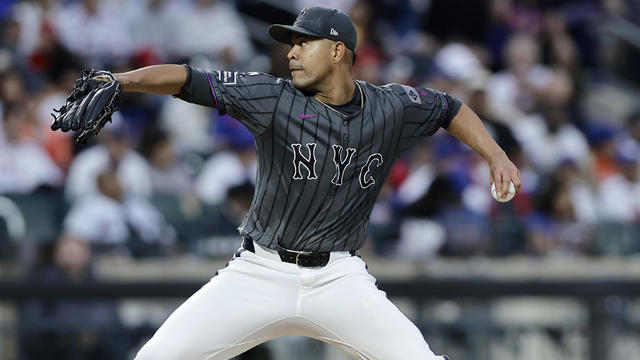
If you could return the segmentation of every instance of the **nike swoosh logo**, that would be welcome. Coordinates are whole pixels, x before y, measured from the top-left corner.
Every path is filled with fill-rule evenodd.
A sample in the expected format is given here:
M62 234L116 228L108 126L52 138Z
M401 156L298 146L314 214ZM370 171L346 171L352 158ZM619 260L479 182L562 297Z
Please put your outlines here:
M304 114L302 111L301 113L300 111L299 116L301 119L305 119L317 117L319 116L316 114Z

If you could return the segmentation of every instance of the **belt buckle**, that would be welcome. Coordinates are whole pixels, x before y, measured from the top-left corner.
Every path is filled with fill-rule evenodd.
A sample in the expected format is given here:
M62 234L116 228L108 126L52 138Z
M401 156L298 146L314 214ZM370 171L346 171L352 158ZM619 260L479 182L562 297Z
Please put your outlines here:
M295 261L296 265L300 265L299 262L299 256L303 253L298 253L300 252L296 253L296 256Z

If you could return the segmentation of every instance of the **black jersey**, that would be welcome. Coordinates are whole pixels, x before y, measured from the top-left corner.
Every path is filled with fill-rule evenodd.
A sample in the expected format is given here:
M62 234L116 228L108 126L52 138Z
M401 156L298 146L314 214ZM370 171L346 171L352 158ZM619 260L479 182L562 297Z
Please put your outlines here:
M360 111L350 114L342 114L296 88L291 81L278 78L264 73L217 71L187 67L189 75L186 83L178 97L190 102L217 108L220 114L228 113L246 125L255 137L258 160L258 169L255 194L249 211L239 228L240 234L274 250L285 249L300 251L347 251L359 249L365 240L368 220L377 197L396 159L420 139L448 126L459 110L461 102L448 94L434 90L397 84L378 86L356 80L356 97L361 90L364 103Z

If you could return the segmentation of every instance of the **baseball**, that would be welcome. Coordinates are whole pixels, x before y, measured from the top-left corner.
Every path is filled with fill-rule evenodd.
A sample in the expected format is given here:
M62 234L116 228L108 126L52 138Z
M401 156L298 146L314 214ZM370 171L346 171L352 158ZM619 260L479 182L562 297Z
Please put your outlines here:
M500 198L497 194L496 189L495 183L494 182L491 186L491 193L494 199L500 202L507 202L511 200L514 196L516 192L515 186L513 182L511 181L509 185L509 190L507 194L504 194L504 196Z

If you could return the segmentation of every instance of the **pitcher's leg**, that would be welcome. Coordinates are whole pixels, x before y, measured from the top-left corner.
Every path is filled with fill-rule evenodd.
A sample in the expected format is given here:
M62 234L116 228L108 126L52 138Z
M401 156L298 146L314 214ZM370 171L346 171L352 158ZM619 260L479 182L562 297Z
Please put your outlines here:
M313 294L302 298L303 315L323 330L318 338L328 343L341 348L360 359L391 360L443 360L442 356L436 356L430 349L419 330L397 307L388 300L385 293L377 289L374 278L366 271L364 262L356 256L334 264L334 269L327 269L327 283L313 290Z
M281 273L252 261L251 254L243 252L215 277L187 300L169 317L137 355L136 360L219 360L231 358L261 343L281 335L279 325L286 317L288 313L295 311L295 290L293 278L289 274Z

